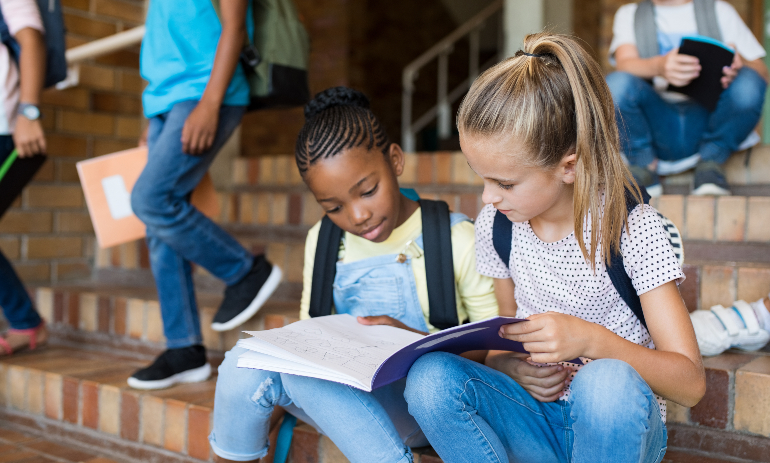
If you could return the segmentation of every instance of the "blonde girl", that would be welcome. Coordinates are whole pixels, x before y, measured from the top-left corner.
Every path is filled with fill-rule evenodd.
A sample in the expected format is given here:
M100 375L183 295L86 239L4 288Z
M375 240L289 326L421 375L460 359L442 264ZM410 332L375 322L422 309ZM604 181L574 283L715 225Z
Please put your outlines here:
M644 203L627 212L626 197L641 204L641 193L621 160L612 99L598 64L569 36L539 34L526 37L523 51L485 72L475 81L457 114L461 146L472 169L484 179L484 207L476 223L477 270L493 278L501 312L529 320L502 328L499 335L523 343L531 357L492 351L483 365L440 352L423 356L410 370L405 394L409 410L445 462L661 462L666 450L665 404L668 399L688 407L697 403L705 392L704 372L693 329L676 285L685 279L656 211ZM624 267L640 299L647 327L637 318L614 287L607 271L612 251L621 251ZM492 240L493 220L498 210L513 222L509 266L496 253ZM580 357L582 365L565 362Z

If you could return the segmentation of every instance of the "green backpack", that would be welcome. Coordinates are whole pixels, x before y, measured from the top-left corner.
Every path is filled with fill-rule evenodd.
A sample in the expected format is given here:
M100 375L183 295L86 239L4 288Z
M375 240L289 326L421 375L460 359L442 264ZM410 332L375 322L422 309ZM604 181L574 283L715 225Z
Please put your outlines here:
M245 69L250 88L250 102L248 110L302 106L310 100L307 69L308 69L310 46L308 34L298 16L293 0L251 0L251 9L253 13L254 31L252 37L248 37L241 55L241 61ZM211 0L218 15L221 0Z

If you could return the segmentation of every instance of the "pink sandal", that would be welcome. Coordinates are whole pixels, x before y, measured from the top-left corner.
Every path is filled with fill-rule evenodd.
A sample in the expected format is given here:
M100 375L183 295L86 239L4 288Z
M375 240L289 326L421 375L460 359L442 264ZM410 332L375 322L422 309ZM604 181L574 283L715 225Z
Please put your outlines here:
M20 347L17 351L22 351L26 349L34 350L38 347L37 334L40 329L44 327L45 323L43 322L35 328L25 329L9 329L7 334L19 334L28 336L29 342L27 346ZM8 356L13 354L13 348L4 337L0 337L0 346L3 350L2 356Z

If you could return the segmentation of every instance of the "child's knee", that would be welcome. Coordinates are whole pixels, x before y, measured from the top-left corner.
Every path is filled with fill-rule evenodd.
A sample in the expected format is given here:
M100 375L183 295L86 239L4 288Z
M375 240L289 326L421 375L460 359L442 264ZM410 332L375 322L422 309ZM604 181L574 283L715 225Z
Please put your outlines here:
M631 74L621 71L617 71L607 75L606 82L614 99L616 104L622 108L623 104L630 98L633 98L638 92L638 86L640 82L639 78Z
M414 409L423 408L428 411L440 406L450 391L457 382L455 376L462 360L459 356L442 352L434 352L422 356L413 364L408 374L404 396L409 406L410 413Z
M237 367L238 355L244 350L240 348L235 348L226 354L225 359L219 368L219 374L216 387L216 407L235 407L241 409L252 404L271 410L279 401L282 395L282 385L279 373L256 369Z
M571 392L570 401L573 405L573 410L577 410L584 418L594 417L603 421L608 421L634 416L629 411L635 408L641 411L647 410L652 394L651 389L636 371L627 363L619 360L609 359L601 359L589 363L578 372L571 385Z
M732 105L737 112L746 112L751 111L759 113L760 112L764 101L767 84L763 78L755 71L749 68L744 68L740 70L738 75L725 93L725 96L729 98Z

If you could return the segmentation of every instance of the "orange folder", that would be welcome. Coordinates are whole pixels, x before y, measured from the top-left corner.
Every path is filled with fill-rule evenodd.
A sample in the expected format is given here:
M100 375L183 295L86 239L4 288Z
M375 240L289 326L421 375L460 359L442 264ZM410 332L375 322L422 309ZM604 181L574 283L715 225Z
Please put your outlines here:
M130 193L136 181L147 163L147 147L138 147L82 161L76 164L87 205L100 248L107 248L142 238L146 233L145 225L133 214L130 204ZM205 215L213 219L220 215L220 206L213 183L210 177L207 173L191 195L191 203Z

